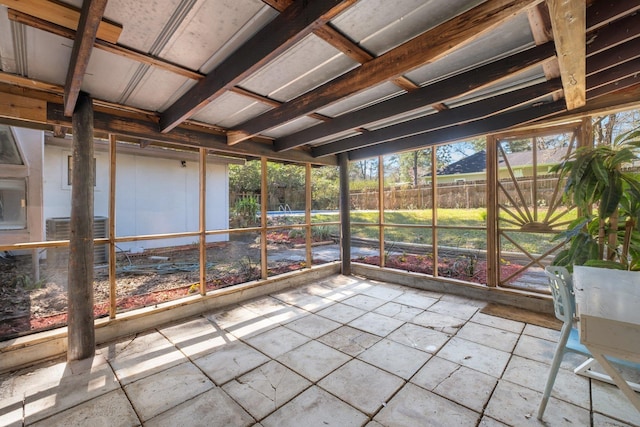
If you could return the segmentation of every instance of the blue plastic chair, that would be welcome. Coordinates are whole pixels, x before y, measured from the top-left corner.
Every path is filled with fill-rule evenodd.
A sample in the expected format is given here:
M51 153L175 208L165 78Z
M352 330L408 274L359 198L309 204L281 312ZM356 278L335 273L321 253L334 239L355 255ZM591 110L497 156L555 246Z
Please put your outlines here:
M566 352L577 353L590 358L574 370L574 373L582 375L612 384L615 384L608 375L594 371L590 369L596 362L587 348L580 343L578 330L573 327L576 309L575 304L575 297L571 275L564 267L554 266L548 266L545 270L550 282L550 289L552 293L555 313L556 317L563 322L559 339L546 383L542 401L539 407L537 418L542 419L545 410L563 358ZM609 359L613 362L636 369L640 369L640 365L617 359ZM636 391L640 391L640 385L633 383L629 383L630 387Z

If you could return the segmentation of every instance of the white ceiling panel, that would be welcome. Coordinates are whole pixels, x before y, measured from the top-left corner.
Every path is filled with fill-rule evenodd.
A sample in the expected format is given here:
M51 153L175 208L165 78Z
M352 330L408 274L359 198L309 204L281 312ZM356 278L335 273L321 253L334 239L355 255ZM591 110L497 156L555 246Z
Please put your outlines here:
M457 15L483 2L485 0L451 0L447 1L435 0L360 0L358 3L333 20L332 24L341 31L360 44L364 48L378 56L387 51Z
M194 6L173 35L162 51L161 56L166 59L192 69L200 69L205 62L237 33L264 7L264 3L259 0L207 0L200 1Z
M310 35L305 38L253 75L241 82L240 86L257 93L284 102L292 99L359 65L348 57L314 35Z
M247 97L236 94L232 92L226 92L226 93L207 105L198 113L192 117L194 120L226 127L232 127L271 109L271 107Z
M398 95L405 92L405 91L394 84L389 82L384 83L346 98L318 111L320 113L331 117L335 117L353 111L361 109L384 100Z
M493 61L533 46L534 42L526 14L522 12L504 23L495 30L490 32L470 43L447 55L438 61L430 63L404 75L410 79L422 85L431 83Z
M276 138L290 134L310 127L320 123L320 120L314 119L310 117L304 116L297 119L291 121L281 126L271 129L263 134L268 137Z
M27 58L29 77L35 79L59 85L64 85L74 41L64 38L29 27L26 32Z
M190 88L194 84L193 80L188 79L170 72L155 68L150 68L128 98L127 103L139 108L147 109L153 111L161 111L169 104L173 102Z
M107 4L104 16L109 19L124 26L118 42L118 43L145 52L149 52L157 38L158 38L180 4L182 0L156 0L150 1L128 0L109 0Z
M114 55L98 49L94 49L92 53L82 85L82 89L96 99L106 100L112 102L118 102L128 83L139 66L138 62L122 57Z

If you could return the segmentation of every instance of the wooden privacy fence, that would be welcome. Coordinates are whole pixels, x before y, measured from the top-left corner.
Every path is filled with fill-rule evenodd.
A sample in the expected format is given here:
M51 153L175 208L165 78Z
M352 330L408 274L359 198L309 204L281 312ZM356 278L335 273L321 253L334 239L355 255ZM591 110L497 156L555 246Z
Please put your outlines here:
M468 181L464 182L439 184L437 205L441 208L460 209L486 208L486 181ZM524 201L520 200L515 184L512 180L502 180L501 184L504 188L519 205L533 206L536 197L535 203L542 207L550 205L558 178L554 176L540 177L535 181L529 177L516 180ZM385 209L391 210L412 209L432 209L432 191L431 184L410 188L400 187L389 187L384 190ZM280 206L288 205L292 210L304 210L304 192L296 189L277 189L277 191L269 191L268 210L278 210ZM351 210L373 210L378 209L378 190L360 190L351 192L350 196ZM248 196L255 197L259 203L260 195L230 192L231 207L235 201ZM507 206L513 205L501 190L498 194L500 204ZM325 209L328 207L318 206L314 203L313 209ZM559 191L563 193L564 183L561 182ZM534 193L534 185L538 187Z
M438 197L437 206L441 208L461 209L486 208L486 181L471 181L469 182L440 184L437 189ZM543 177L535 181L537 189L534 193L534 182L531 178L522 178L517 180L524 201L516 198L517 194L514 183L510 180L501 181L502 185L520 206L524 205L531 206L535 203L539 206L549 206L551 202L558 177ZM432 209L432 189L430 185L411 188L393 187L384 190L385 209L393 210L406 209ZM360 210L378 209L378 190L363 190L350 193L351 209ZM512 204L501 190L499 196L499 203L507 206Z

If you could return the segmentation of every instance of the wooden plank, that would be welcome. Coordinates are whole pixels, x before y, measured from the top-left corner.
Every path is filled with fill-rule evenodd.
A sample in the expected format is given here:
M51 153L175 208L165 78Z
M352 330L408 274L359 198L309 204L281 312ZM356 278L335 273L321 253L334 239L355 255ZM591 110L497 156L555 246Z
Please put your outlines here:
M499 283L499 267L500 265L498 227L498 203L497 186L498 180L497 163L497 146L498 142L495 136L489 135L486 139L486 181L489 185L486 185L487 219L486 218L487 244L487 286L495 288Z
M276 153L270 145L251 141L246 141L233 147L228 146L223 135L190 129L179 127L166 134L158 131L157 122L151 117L144 117L140 115L116 115L111 108L107 111L96 109L94 116L94 127L97 131L116 134L136 138L169 143L179 146L199 148L203 147L219 153L252 157L264 156L270 159L282 161L298 162L302 163L307 162L318 165L336 165L338 159L329 157L318 159L312 157L308 152L301 150L295 150L285 153ZM47 123L51 125L70 125L70 119L64 115L62 105L51 102L46 105L47 115Z
M12 94L3 94L0 97L0 117L15 119L14 118L31 122L42 123L46 122L46 101Z
M372 86L391 79L428 62L437 60L460 46L478 38L483 34L499 25L514 15L540 2L535 0L493 0L484 3L428 31L349 72L276 108L246 122L233 129L234 142L256 135L265 130L289 121Z
M89 358L95 354L95 334L93 310L94 247L93 236L94 201L94 189L91 177L94 173L93 112L91 97L83 93L78 98L78 107L73 113L73 175L72 179L70 225L68 283L68 341L67 360L71 361Z
M276 10L280 12L284 11L286 8L292 4L294 0L262 0L264 3L270 6Z
M640 44L634 41L630 41L592 56L588 58L587 63L586 75L588 77L606 70L620 65L624 63L635 59L640 58Z
M70 117L73 113L78 95L80 91L86 70L88 65L98 29L108 0L84 0L82 10L78 26L78 30L74 42L64 88L64 95L65 115Z
M200 295L202 296L206 295L207 269L207 257L206 234L207 227L206 218L206 212L207 198L206 193L207 189L206 185L207 179L207 150L201 147L199 150L199 285Z
M564 92L567 109L571 110L586 105L586 45L585 26L586 16L585 5L582 1L548 0L547 3L552 22L552 26Z
M351 151L348 158L352 161L361 160L381 155L391 154L458 140L484 135L501 131L517 125L521 125L534 120L539 120L565 110L564 102L558 101L520 110L501 114L459 126L450 127L423 134L411 136L395 140L392 144L380 144Z
M319 156L334 154L384 142L411 135L429 132L440 128L458 125L482 118L497 114L503 111L525 103L530 103L537 99L562 89L560 80L556 79L551 81L542 83L455 108L400 123L369 132L363 135L351 137L338 141L318 146L312 148L312 155Z
M326 0L310 2L303 0L298 0L293 3L278 16L258 32L193 87L184 95L164 111L161 116L161 132L167 132L192 115L229 89L279 55L311 33L315 29L323 25L338 14L353 4L357 0Z
M384 202L385 198L384 191L384 162L382 156L378 156L378 162L378 222L379 230L378 236L379 246L379 250L378 254L380 262L380 267L384 268L386 259L385 254L385 233Z
M553 43L547 43L497 61L460 74L421 88L417 90L370 106L353 112L344 114L334 118L330 123L317 125L276 140L274 144L276 151L287 150L331 135L336 134L384 119L390 116L408 112L426 105L430 105L463 95L477 89L502 80L518 72L523 71L555 56L555 48Z
M79 24L81 13L80 9L74 7L57 1L37 0L0 0L0 4L7 6L9 8L73 30L77 30ZM122 25L101 18L97 32L97 38L112 43L117 43L123 28Z
M306 235L305 241L306 263L305 267L308 269L312 267L313 262L312 249L311 243L312 243L311 211L312 207L312 185L311 164L306 162L305 167L305 227Z
M618 45L636 39L640 36L640 14L634 14L602 29L595 33L589 34L586 49L587 57L594 55Z
M595 89L587 91L587 101L594 99L598 97L607 95L639 84L640 82L640 72L629 77L618 80L614 82L603 85Z
M610 23L624 16L629 15L640 10L640 0L599 0L592 5L587 9L586 24L586 31L589 32L593 31Z
M608 86L613 83L631 77L636 77L640 72L640 57L633 60L626 62L614 67L606 69L606 71L593 74L587 78L587 83L588 89L587 96L589 97L592 91L604 86Z
M116 135L109 134L109 155L110 163L109 170L109 198L108 207L109 229L108 236L109 240L109 244L108 248L109 252L109 305L109 319L115 319L116 315L116 298L117 294L116 281L117 276L116 269L116 178L116 153L117 139Z
M261 265L261 277L263 280L268 278L268 263L267 240L267 225L268 227L267 216L268 190L268 176L267 178L268 168L267 160L265 157L261 157L261 184L260 188L261 192L261 212L260 241Z

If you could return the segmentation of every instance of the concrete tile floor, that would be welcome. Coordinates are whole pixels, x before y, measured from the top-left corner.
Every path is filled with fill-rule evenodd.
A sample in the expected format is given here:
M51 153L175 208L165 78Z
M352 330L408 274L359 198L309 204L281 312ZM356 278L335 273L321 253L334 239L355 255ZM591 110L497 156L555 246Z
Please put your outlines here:
M575 375L571 369L582 360L568 354L563 364L542 424L535 418L559 331L480 313L483 302L352 277L336 276L321 282L267 296L176 324L163 327L99 348L95 359L71 363L53 362L0 377L0 426L137 426L365 426L369 427L424 426L640 426L640 415L614 386Z

